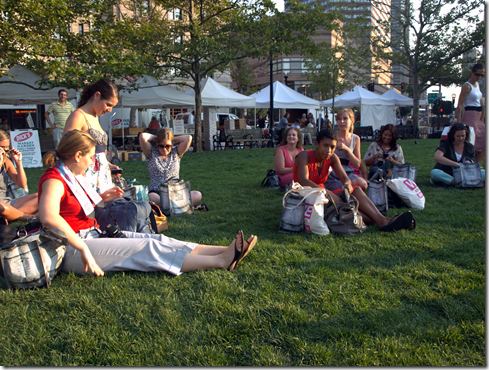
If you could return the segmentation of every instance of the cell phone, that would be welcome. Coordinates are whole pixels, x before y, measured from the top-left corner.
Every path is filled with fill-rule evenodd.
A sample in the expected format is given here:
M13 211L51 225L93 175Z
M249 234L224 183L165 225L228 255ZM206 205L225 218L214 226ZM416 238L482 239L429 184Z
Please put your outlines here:
M386 158L390 155L388 153L383 153L383 158Z
M123 173L123 169L111 169L111 174L113 175L117 174L121 174Z

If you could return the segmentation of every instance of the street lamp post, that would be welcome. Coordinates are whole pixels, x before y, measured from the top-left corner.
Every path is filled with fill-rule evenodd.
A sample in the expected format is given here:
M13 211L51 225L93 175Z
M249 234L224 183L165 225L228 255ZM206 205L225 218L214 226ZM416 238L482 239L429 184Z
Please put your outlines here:
M451 95L452 99L452 113L453 115L455 110L456 110L455 106L455 102L456 94L454 93Z
M288 81L288 77L287 73L284 74L285 86L289 87L288 86L287 81Z

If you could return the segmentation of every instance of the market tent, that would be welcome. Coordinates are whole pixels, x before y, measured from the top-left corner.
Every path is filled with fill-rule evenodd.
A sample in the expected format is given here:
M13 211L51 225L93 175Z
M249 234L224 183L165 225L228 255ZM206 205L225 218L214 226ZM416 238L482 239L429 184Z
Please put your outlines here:
M392 89L389 90L383 94L381 96L388 99L392 99L396 101L396 106L413 106L413 99L405 96L396 91ZM420 100L418 104L423 106L428 104L427 100Z
M314 110L319 108L320 102L316 100L309 98L286 86L278 81L273 82L273 104L274 108L307 109ZM256 99L256 108L270 108L270 85L250 96Z
M356 107L361 107L361 126L371 126L375 130L379 129L380 131L381 126L388 124L396 124L395 107L395 100L393 99L384 98L359 86L355 86L353 90L334 98L334 106L351 108ZM332 107L333 103L333 99L320 102L322 107Z
M202 100L202 106L215 107L251 108L255 106L255 99L250 96L246 96L227 88L214 80L210 77L206 77L202 82L202 90L201 94ZM194 89L190 89L184 92L190 96L194 97L195 93Z
M41 78L21 65L16 65L8 70L8 74L0 78L0 104L19 105L35 105L50 104L58 99L58 91L63 87L58 87L46 90L36 90L28 86L40 87L36 82L41 80ZM66 89L68 94L67 100L76 99L76 91L72 89ZM20 82L25 84L12 83L10 82Z
M143 76L130 85L121 90L119 94L119 102L117 106L141 108L151 108L158 109L166 106L170 107L177 106L194 106L194 99L187 94L186 94L169 86L162 86L159 81L153 77L149 76Z

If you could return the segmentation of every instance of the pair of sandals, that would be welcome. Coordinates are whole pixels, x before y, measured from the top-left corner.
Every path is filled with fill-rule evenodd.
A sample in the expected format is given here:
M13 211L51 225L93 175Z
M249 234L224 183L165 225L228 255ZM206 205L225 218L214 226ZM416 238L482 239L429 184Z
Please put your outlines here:
M227 269L229 271L233 271L237 269L239 263L251 250L256 244L257 240L257 236L252 235L245 241L243 231L239 230L238 234L234 240L234 244L235 254L233 260ZM241 250L237 249L239 244L241 245Z
M382 232L389 232L398 231L404 229L408 229L412 230L416 227L416 222L413 215L412 215L411 211L409 211L391 219L388 224L384 226L377 229Z
M201 204L196 206L195 205L194 210L198 210L207 212L208 210L208 206L207 208L206 204Z

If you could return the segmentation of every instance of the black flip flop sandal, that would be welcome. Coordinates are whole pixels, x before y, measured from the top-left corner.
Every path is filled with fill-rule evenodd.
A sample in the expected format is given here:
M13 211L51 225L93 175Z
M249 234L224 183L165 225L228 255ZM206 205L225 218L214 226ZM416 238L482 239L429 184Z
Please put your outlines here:
M400 215L396 218L391 219L391 220L388 224L384 226L379 228L380 233L381 232L389 232L398 231L404 229L408 229L411 224L415 221L413 216L411 212L408 211Z
M207 212L208 210L208 206L207 208L206 204L201 204L196 206L195 205L194 210L204 211Z

